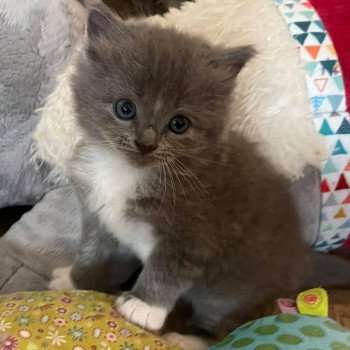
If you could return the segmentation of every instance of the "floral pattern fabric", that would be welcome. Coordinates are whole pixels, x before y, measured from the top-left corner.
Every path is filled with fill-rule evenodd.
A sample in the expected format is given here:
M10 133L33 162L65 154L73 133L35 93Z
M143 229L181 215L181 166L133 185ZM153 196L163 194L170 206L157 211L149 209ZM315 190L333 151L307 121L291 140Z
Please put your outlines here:
M4 296L0 296L0 350L37 350L41 349L58 350L181 350L171 345L164 340L147 332L140 328L125 321L114 309L114 297L99 293L83 291L74 291L70 292L38 292L14 294Z

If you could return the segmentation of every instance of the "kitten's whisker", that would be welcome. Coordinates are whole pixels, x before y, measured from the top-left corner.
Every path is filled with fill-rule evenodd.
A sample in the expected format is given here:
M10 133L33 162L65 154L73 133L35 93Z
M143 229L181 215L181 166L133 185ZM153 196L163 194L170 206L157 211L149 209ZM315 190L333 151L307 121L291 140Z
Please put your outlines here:
M166 176L165 170L164 163L162 163L162 170L164 173L164 187L162 200L159 207L158 213L158 215L161 209L165 198L167 185Z
M194 184L198 189L198 185L196 186L196 185L192 178L190 174L188 174L185 170L185 173L181 173L181 174L185 180L191 188L196 195L198 195L198 197L200 197L199 194L202 194L203 197L203 192L197 192L199 191L193 186ZM180 169L180 171L184 171L184 169L181 169L179 165L180 164L173 163L174 166L178 169Z
M168 163L176 177L181 187L183 194L185 198L187 204L187 199L185 191L181 181L176 170L175 168L174 170L173 164L170 162Z
M165 163L165 165L167 169L167 171L170 177L173 193L173 204L175 208L176 198L176 190L174 181L173 177L171 173L171 171L167 163Z
M178 159L174 157L174 160L190 173L197 184L198 188L203 192L201 189L202 188L209 196L209 193L206 188L203 184L193 172L185 165Z

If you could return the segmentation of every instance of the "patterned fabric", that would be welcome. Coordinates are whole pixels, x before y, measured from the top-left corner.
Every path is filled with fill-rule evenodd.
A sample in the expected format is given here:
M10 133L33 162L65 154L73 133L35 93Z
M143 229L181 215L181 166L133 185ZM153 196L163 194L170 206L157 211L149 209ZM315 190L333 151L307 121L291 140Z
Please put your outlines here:
M74 291L72 292L45 292L23 293L14 295L0 296L0 350L39 350L43 349L56 350L161 350L181 350L170 345L162 339L148 333L136 326L130 324L123 320L119 314L113 309L114 297L94 292Z
M346 110L346 100L342 73L335 49L322 21L313 7L307 0L273 0L282 14L290 30L298 45L301 58L305 64L306 82L310 98L310 106L314 116L314 121L318 131L325 136L326 144L331 155L326 161L322 173L322 184L321 188L323 204L319 237L315 245L317 250L327 250L341 246L349 236L350 228L350 136L349 114Z
M350 331L344 328L336 322L328 318L301 315L281 314L280 315L263 318L249 323L239 328L220 343L209 350L227 350L231 349L254 350L350 350Z

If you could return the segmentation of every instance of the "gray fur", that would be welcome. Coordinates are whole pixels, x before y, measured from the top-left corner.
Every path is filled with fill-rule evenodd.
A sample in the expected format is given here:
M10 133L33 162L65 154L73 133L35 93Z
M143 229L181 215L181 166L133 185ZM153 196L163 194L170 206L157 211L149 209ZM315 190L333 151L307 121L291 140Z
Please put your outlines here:
M45 180L50 170L46 164L36 165L30 162L33 142L32 135L39 121L41 113L36 111L44 105L45 100L54 87L57 75L65 68L67 59L78 35L73 18L68 6L73 0L48 0L42 1L0 0L0 7L0 158L1 162L0 171L0 208L8 205L31 204L37 203L51 187Z
M271 298L293 291L299 284L308 265L306 249L293 200L288 192L289 182L277 175L267 160L258 153L255 147L235 132L225 141L222 137L228 117L228 107L231 100L235 76L255 51L248 47L229 50L211 46L198 38L187 37L172 30L137 24L128 24L115 17L103 6L90 12L88 27L89 39L86 51L80 58L72 83L77 119L85 135L82 146L78 149L72 164L72 177L84 207L91 208L90 195L95 189L86 179L86 168L78 169L84 162L84 151L99 146L128 161L136 169L148 168L152 176L145 179L138 189L136 198L130 198L123 212L124 220L146 222L155 227L157 242L130 294L149 304L172 310L181 298L185 300L194 308L190 324L219 336L223 331L222 325L228 323L232 329L237 323L236 316L248 314L255 306ZM129 121L121 120L113 113L114 102L121 98L131 99L137 107L137 118ZM183 135L175 135L168 130L169 118L184 113L190 120L190 127ZM89 211L83 237L103 233L105 222L100 220L100 229L88 223L90 217L95 224L101 208ZM152 147L146 152L139 147L140 143ZM161 175L160 164L169 169ZM72 275L76 281L83 276ZM164 181L171 185L165 188ZM163 196L158 195L160 189Z

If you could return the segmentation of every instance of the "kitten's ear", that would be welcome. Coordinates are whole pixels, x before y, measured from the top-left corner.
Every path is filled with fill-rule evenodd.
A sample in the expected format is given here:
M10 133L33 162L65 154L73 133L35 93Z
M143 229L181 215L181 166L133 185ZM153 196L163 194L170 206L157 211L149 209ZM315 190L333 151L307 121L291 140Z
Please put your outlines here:
M102 3L98 3L100 4L94 6L90 8L87 24L87 35L90 43L94 43L94 42L102 37L107 36L115 29L118 28L118 24L122 24L120 18L120 21L115 13L111 10L110 10L108 6Z
M242 46L231 49L225 49L220 51L215 54L210 58L210 62L214 67L221 68L228 68L230 75L228 78L234 79L249 60L254 57L257 52L252 46Z

